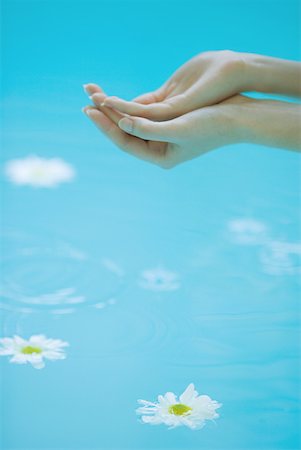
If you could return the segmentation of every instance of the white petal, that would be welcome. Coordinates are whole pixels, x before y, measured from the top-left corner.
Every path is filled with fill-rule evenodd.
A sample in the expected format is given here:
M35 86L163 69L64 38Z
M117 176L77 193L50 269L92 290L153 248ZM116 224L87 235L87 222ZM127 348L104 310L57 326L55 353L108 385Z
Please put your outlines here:
M221 407L223 405L213 400L209 397L205 395L203 395L194 400L193 405L193 412L201 417L205 419L211 419L219 417L218 413L215 410Z
M167 392L164 397L165 399L168 403L170 405L177 403L177 399L174 393L170 392Z
M14 349L6 348L0 348L0 355L3 356L7 355L11 355L15 353L15 350Z
M184 404L189 405L192 400L197 394L195 395L196 390L195 392L194 384L192 383L188 385L188 386L181 396L180 397L180 402Z
M10 360L11 363L24 364L26 364L28 361L28 359L26 355L20 354L16 354L18 355L13 356Z
M44 357L51 360L61 360L66 358L66 355L63 353L50 350L47 350L43 352L43 357Z
M137 399L138 403L139 403L143 405L148 406L148 405L151 406L156 406L156 403L155 403L148 401L139 399L138 401Z
M40 358L38 357L34 357L36 358L31 358L30 361L32 365L35 369L41 369L45 367L45 364L42 358L40 356Z
M183 418L183 424L191 429L198 429L202 428L205 424L204 420L203 419L195 420L191 419L193 418Z
M162 418L159 416L142 416L141 419L144 423L148 423L154 425L155 425L163 423Z
M25 340L19 336L15 335L14 338L14 344L17 346L22 348L23 347L28 345L28 341Z
M60 349L62 347L66 347L70 345L68 343L58 339L48 339L46 345L47 348L50 349Z
M29 342L31 345L35 346L41 346L45 343L46 339L47 338L43 335L34 335L30 337Z
M3 347L8 348L13 348L14 342L15 341L11 338L1 338L0 341L0 343Z
M164 416L163 419L164 423L168 426L172 428L173 428L177 427L181 425L180 416L172 415L169 414L168 416Z
M147 414L154 415L158 410L158 408L154 407L140 407L136 409L136 413L139 414Z

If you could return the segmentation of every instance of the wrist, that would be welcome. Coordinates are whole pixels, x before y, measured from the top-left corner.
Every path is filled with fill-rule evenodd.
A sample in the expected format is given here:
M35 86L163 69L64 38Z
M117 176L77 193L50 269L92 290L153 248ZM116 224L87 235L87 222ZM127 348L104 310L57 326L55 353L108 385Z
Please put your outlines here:
M218 105L219 118L222 125L219 128L223 130L223 134L226 144L232 144L246 142L253 142L256 131L250 121L250 114L245 104L251 101L249 98L241 95L237 95L223 102Z
M240 104L234 105L233 121L234 120L237 139L236 142L242 142L282 148L286 148L292 150L300 150L301 144L301 130L300 126L301 120L301 109L298 104L283 102L272 100L259 100L247 97L240 96Z
M240 56L243 62L243 87L244 91L253 91L286 95L293 96L301 96L301 65L299 62L286 60L250 53L240 53Z

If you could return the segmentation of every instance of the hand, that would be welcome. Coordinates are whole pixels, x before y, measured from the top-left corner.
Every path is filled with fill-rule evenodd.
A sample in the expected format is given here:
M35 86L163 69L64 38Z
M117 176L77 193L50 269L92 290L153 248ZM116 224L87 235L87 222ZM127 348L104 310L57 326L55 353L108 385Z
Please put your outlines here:
M172 168L178 164L196 157L221 146L237 142L241 139L240 131L236 126L234 118L238 106L250 100L246 97L237 96L217 105L203 108L183 115L175 119L162 122L154 122L144 118L136 117L126 117L113 109L102 106L98 108L87 106L84 111L94 124L118 146L123 150L137 157L166 169ZM90 93L96 92L104 98L105 94L95 85L89 85L86 89Z
M158 121L171 119L204 106L212 105L245 91L255 91L301 97L301 66L299 62L286 60L248 53L238 53L230 51L204 52L193 58L177 70L173 76L159 89L151 93L145 94L129 102L116 97L112 97L93 95L92 100L97 107L102 103L117 110L122 113L143 117Z
M168 81L156 91L138 97L133 101L129 102L116 97L104 97L97 94L92 96L93 101L98 108L101 105L113 108L122 113L148 118L152 120L166 120L171 119L204 106L215 104L221 101L245 90L246 86L245 54L228 51L211 52L201 53L180 67Z

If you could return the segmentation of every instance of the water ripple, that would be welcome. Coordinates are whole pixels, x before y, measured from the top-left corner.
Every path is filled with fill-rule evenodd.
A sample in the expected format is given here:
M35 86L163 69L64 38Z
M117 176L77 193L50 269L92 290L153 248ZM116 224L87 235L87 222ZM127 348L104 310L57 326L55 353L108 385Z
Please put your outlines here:
M28 313L43 310L50 311L55 314L68 314L85 305L96 305L117 296L122 290L125 284L125 274L123 269L114 261L106 257L90 255L65 241L54 237L43 237L43 241L34 237L16 233L10 233L2 237L3 246L2 271L0 290L0 309Z

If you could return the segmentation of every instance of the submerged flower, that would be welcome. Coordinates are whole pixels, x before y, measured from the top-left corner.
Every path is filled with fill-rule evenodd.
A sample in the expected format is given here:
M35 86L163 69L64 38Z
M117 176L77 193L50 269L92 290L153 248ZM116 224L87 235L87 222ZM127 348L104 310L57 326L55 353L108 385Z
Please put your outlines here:
M261 221L249 218L239 218L237 219L233 219L228 222L228 229L230 230L232 237L236 243L244 245L258 245L264 243L267 239L267 226Z
M4 338L0 339L0 343L2 347L0 347L0 355L4 356L7 355L13 355L9 362L21 364L31 363L34 368L41 369L45 367L44 359L54 360L66 358L63 348L69 345L68 343L58 339L49 339L42 335L33 335L27 340L15 335L13 338Z
M273 275L290 275L299 274L301 271L301 242L292 242L278 241L270 241L261 251L260 257L264 272Z
M193 384L189 384L189 385L178 400L174 393L168 392L163 396L159 394L157 403L141 400L137 400L142 406L135 411L143 416L141 418L144 423L148 423L154 425L164 424L172 428L184 425L192 429L198 429L203 427L205 423L205 420L210 420L220 417L215 410L223 406L206 395L198 395L198 393L195 389Z
M157 291L171 291L179 289L180 285L179 278L177 274L168 270L159 267L152 269L144 270L141 274L141 278L138 284L143 288L148 290Z
M23 159L15 159L7 162L5 169L6 174L10 181L19 185L30 185L36 187L53 187L63 182L71 181L75 175L74 168L61 159L57 158L49 159L41 158L37 156L29 156Z

